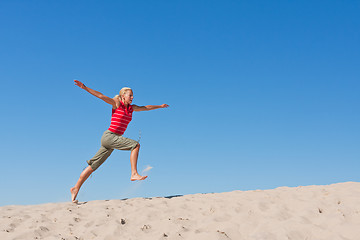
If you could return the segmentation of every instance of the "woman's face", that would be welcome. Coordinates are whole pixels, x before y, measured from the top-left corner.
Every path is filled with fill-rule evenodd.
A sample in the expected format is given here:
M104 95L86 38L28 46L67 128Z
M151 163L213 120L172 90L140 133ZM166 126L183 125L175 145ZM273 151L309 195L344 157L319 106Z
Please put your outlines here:
M131 104L134 97L133 96L133 91L131 90L127 90L123 96L123 103L126 104Z

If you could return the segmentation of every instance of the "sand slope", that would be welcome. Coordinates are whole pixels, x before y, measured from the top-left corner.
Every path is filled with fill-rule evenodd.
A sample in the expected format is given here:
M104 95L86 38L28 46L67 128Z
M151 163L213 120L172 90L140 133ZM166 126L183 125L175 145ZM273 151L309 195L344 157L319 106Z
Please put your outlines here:
M254 240L345 240L360 240L360 183L349 182L322 186L311 186L291 188L283 187L271 190L239 191L210 194L199 194L168 198L156 198L148 199L138 198L125 200L93 201L77 205L70 203L58 203L28 206L8 206L0 207L0 240L31 239L85 239L99 239L103 240L122 239L142 240L163 239L226 240L230 239L237 240L249 239Z

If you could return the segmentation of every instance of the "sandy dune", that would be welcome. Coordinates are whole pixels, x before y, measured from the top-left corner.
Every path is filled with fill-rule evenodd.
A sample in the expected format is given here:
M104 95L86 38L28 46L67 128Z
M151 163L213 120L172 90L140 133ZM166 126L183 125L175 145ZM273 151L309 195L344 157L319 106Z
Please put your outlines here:
M241 240L245 239L260 240L360 240L360 183L350 182L322 186L311 186L291 188L282 187L271 190L239 191L223 193L190 195L167 198L154 198L148 199L138 198L125 200L93 201L77 205L70 203L56 203L28 206L8 206L0 207L0 240L31 239L82 239L86 240L91 239L111 240L116 239L151 240L170 239L219 240Z

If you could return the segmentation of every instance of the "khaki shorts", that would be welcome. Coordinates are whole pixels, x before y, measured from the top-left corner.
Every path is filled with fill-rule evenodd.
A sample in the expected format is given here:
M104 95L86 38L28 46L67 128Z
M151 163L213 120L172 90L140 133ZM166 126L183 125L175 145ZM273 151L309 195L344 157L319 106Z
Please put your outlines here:
M108 130L106 130L103 135L101 139L101 146L99 150L92 159L88 160L87 162L91 167L94 172L109 156L110 156L114 149L123 150L127 150L131 151L135 148L137 147L138 143L137 141L130 139L114 133Z

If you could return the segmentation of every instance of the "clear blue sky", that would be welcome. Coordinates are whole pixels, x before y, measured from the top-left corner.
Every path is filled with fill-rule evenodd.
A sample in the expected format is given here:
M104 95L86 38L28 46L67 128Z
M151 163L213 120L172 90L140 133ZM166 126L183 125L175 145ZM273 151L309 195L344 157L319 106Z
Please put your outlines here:
M0 4L0 75L1 85L0 104L1 116L0 121L1 145L0 206L15 204L34 204L70 201L70 189L75 183L87 162L98 150L102 133L109 127L112 107L73 85L73 79L79 79L88 86L109 96L115 96L124 85L134 88L134 104L141 105L168 103L170 108L135 114L124 136L137 139L141 130L141 150L139 160L139 170L152 165L148 180L137 183L130 182L129 152L115 151L84 185L78 196L80 201L141 197L165 196L238 190L266 189L287 186L328 184L347 181L360 181L360 126L360 30L360 1L213 1L181 0L167 1L38 1L2 0Z

